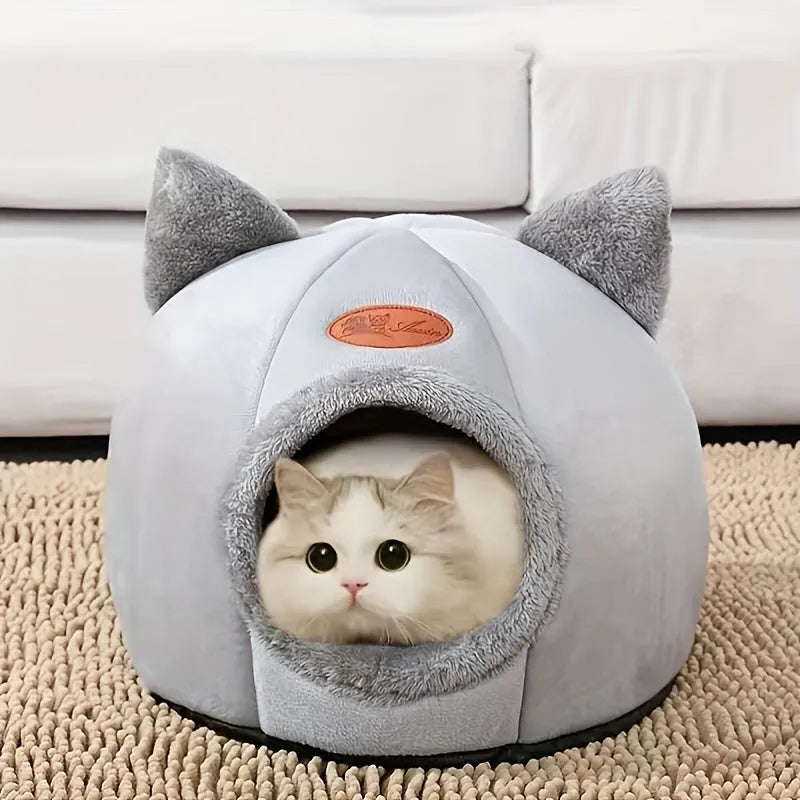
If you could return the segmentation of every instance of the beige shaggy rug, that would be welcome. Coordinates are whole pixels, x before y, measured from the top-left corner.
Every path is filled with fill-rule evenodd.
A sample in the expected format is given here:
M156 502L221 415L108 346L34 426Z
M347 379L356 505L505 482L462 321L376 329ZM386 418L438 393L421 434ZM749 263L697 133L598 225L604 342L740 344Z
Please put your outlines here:
M307 800L384 797L388 800L490 800L494 798L559 798L579 800L800 798L800 448L767 444L706 448L706 462L713 518L711 563L706 598L693 652L669 700L641 724L613 739L530 763L443 771L355 769L318 760L302 763L292 754L276 753L224 739L183 719L142 691L123 645L103 572L101 547L104 462L0 466L0 799L71 798L265 798Z

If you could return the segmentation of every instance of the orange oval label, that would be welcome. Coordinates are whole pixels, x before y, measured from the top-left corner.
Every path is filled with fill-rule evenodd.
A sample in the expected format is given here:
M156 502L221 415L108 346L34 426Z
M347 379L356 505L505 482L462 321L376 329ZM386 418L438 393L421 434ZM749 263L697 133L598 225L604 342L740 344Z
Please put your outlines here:
M453 335L453 327L446 318L430 310L418 307L401 305L377 305L358 308L347 312L331 323L328 328L328 335L340 342L356 346L379 348L407 348L424 346L444 342Z

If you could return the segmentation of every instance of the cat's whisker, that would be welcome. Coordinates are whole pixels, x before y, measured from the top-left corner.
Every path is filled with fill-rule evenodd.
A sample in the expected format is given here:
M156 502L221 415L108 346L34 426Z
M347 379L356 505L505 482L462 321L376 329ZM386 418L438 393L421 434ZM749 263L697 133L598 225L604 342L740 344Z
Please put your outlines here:
M402 615L398 620L398 624L400 624L399 619L407 620L411 624L416 626L425 632L430 637L435 640L437 637L435 632L428 626L420 620L416 618L406 615Z
M321 619L323 615L321 614L310 618L299 630L297 634L298 637L301 638L307 633L309 629Z
M397 627L403 639L406 646L412 646L414 642L413 638L400 621L396 617L394 620Z
M420 619L409 615L404 615L402 618L417 626L430 636L434 640L440 640L443 634L455 633L457 629L450 626L442 625L436 626L436 629L431 627Z
M384 618L384 632L386 639L386 644L391 644L393 638L390 629L390 625L395 627L407 646L411 646L415 644L414 637L406 630L401 621L404 617L392 613L389 609L385 609L380 606L373 606L371 610L373 614L376 614Z

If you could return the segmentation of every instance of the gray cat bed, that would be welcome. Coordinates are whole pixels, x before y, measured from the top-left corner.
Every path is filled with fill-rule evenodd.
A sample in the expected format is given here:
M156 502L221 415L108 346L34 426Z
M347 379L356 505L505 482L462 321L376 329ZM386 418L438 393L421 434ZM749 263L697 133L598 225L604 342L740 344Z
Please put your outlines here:
M209 725L242 737L358 762L446 764L475 759L516 760L619 732L664 699L692 644L705 575L708 524L699 438L690 404L653 340L668 292L669 200L665 183L654 170L629 171L528 217L517 240L489 226L452 216L403 215L342 221L301 239L291 218L228 173L184 152L161 152L147 222L145 289L155 319L141 371L114 416L110 448L106 552L108 575L127 647L144 685L154 694ZM296 640L269 626L256 591L255 564L276 458L293 455L355 412L388 409L449 427L472 438L511 475L521 498L528 548L524 580L510 606L488 626L450 643L409 647L323 645Z

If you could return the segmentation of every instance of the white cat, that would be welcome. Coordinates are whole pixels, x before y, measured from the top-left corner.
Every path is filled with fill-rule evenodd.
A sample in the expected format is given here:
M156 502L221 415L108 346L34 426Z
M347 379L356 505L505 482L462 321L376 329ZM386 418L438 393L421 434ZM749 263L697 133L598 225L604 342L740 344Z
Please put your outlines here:
M520 583L524 558L524 541L518 497L508 475L480 449L465 440L403 435L382 435L346 441L305 460L303 465L288 459L279 460L274 471L279 504L278 516L267 526L259 548L258 583L269 618L275 626L299 638L329 643L372 643L404 645L447 640L488 623L509 604Z

